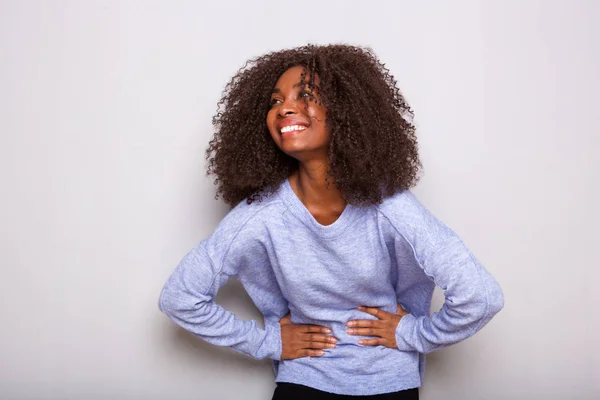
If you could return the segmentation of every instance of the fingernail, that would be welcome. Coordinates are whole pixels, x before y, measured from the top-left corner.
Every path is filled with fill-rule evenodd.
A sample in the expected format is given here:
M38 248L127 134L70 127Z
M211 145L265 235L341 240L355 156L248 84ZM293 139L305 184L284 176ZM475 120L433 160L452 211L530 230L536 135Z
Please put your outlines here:
M332 343L328 343L326 346L328 347L326 348L332 348L336 347L336 345Z
M332 343L337 343L338 340L336 339L338 338L332 337L328 340Z
M353 334L354 332L354 330L352 329L348 329L346 332L349 334Z
M360 345L364 344L364 341L363 340L359 340L358 343L358 344L362 344Z
M355 324L354 321L349 321L348 323L347 321L347 326L353 326Z
M330 329L327 328L323 331L328 334L332 332L331 329Z
M325 354L325 352L324 351L320 351L317 353L321 356Z

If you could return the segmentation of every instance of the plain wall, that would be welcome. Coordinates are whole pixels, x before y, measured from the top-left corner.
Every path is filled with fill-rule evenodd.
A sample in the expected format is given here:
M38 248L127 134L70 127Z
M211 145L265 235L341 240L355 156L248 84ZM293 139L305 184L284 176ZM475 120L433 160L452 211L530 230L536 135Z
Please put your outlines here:
M158 311L157 302L161 287L184 254L212 231L229 208L214 199L214 186L204 173L204 151L212 134L211 119L225 84L246 59L274 50L305 44L340 42L371 46L390 69L415 112L425 174L415 192L434 213L456 231L504 287L506 308L474 338L430 356L421 399L591 399L600 397L598 338L600 189L599 75L600 67L600 7L597 1L302 1L140 1L126 0L84 1L0 0L0 263L0 399L269 399L275 384L269 362L249 359L228 349L211 347L179 328ZM218 296L219 303L245 318L261 317L238 284L229 284Z

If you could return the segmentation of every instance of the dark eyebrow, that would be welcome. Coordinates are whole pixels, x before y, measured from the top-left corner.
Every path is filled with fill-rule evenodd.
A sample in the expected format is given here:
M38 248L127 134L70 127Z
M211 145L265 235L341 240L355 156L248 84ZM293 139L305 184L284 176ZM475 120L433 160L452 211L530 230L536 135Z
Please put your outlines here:
M304 87L308 84L305 82L298 82L292 87L295 88L300 87ZM277 94L281 92L282 91L278 88L274 88L272 91L272 94Z

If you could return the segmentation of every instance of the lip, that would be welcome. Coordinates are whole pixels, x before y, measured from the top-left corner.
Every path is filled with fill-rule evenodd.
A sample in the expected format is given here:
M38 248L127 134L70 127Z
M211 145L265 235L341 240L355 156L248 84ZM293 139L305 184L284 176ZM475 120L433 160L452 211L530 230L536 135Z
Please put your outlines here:
M287 118L280 121L276 124L276 128L281 135L281 129L288 126L298 125L299 126L303 126L307 128L311 125L305 121L299 119L295 119Z

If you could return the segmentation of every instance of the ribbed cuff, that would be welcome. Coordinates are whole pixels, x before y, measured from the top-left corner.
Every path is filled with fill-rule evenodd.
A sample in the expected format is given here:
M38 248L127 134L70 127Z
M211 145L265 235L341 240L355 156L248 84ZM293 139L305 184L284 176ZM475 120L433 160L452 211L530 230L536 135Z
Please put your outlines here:
M281 334L281 329L279 321L273 321L265 320L265 327L266 335L264 340L259 351L260 355L259 359L260 358L269 358L275 360L280 360L282 351Z
M401 351L415 351L414 345L412 347L406 339L411 337L413 333L416 322L416 318L413 314L408 314L403 316L398 324L395 332L395 336L398 348Z

